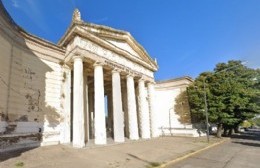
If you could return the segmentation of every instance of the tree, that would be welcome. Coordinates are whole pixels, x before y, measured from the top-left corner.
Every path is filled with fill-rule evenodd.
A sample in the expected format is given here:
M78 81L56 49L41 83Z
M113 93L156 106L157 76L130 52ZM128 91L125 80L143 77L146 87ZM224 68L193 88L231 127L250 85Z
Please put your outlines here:
M240 123L253 117L260 112L260 103L259 99L260 93L260 69L252 69L245 66L239 61L230 61L227 63L221 63L217 64L213 72L203 72L197 77L192 85L188 87L188 94L189 102L191 110L192 118L196 118L198 120L203 120L205 117L205 106L203 97L204 93L203 86L205 82L205 90L207 97L208 111L209 117L209 121L218 124L217 136L221 138L221 131L223 127L225 135L229 129L231 135L233 129L238 127Z
M255 125L259 127L260 127L260 117L256 117L251 120L254 126Z

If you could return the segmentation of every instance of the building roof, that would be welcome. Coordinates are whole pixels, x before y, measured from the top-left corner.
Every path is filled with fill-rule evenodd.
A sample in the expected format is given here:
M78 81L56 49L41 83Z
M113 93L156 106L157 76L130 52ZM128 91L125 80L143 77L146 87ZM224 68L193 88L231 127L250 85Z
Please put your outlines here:
M82 20L81 19L80 13L78 9L75 9L72 21L70 25L65 33L59 41L58 44L60 46L66 47L75 36L80 36L84 38L87 38L95 43L97 43L112 50L116 52L118 51L121 54L127 57L127 55L134 55L130 51L115 44L116 43L111 43L111 40L120 42L128 46L130 50L131 50L138 55L141 56L142 60L151 65L151 70L155 71L158 70L158 66L156 61L151 58L147 52L133 37L129 32L112 28L107 26L94 24L93 23L89 23ZM127 58L131 58L131 56Z
M167 83L181 81L185 80L191 82L195 81L190 77L188 76L184 76L182 77L175 78L171 79L165 80L156 81L157 84Z
M183 76L185 77L181 77L173 79L166 80L160 81L156 81L156 89L159 90L166 90L176 88L183 88L183 87L185 88L189 86L193 81L193 79L192 78L188 76Z

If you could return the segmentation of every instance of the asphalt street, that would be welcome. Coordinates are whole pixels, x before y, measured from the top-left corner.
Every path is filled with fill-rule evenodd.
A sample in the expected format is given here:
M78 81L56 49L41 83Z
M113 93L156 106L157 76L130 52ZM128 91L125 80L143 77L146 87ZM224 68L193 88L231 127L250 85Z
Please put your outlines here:
M260 168L260 130L252 129L243 133L234 135L231 140L220 145L193 156L181 161L174 164L168 166L167 168Z

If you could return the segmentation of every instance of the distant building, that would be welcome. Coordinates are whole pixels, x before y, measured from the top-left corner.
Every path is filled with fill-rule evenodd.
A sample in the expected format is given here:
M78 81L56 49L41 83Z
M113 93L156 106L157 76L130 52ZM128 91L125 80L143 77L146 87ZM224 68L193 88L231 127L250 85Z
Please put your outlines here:
M187 100L181 100L177 105L175 100L193 80L188 77L156 83L154 79L154 73L159 69L156 61L150 57L143 47L127 32L99 25L82 22L79 10L74 11L72 23L57 45L30 34L17 25L8 14L1 1L0 7L0 112L1 150L13 145L17 147L72 143L74 147L83 147L87 144L91 143L99 145L108 143L107 138L111 139L115 142L123 142L127 139L133 140L154 138L171 133L175 128L179 130L176 134L184 132L183 127L191 128L189 119L180 116L189 114ZM13 144L5 138L10 135L18 140ZM26 145L29 137L30 143ZM22 143L22 139L27 140Z

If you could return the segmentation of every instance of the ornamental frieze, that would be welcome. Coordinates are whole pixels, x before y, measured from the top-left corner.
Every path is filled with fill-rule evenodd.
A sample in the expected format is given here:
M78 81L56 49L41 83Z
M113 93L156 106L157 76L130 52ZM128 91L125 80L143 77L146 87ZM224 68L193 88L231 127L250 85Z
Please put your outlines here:
M123 65L125 66L125 70L129 69L134 71L136 72L140 72L140 74L143 74L152 78L154 78L153 73L153 72L136 63L133 62L115 53L99 46L94 43L91 42L83 39L79 39L81 40L77 40L77 45L82 48L91 52L99 56L112 61L113 62L120 64L118 65Z

